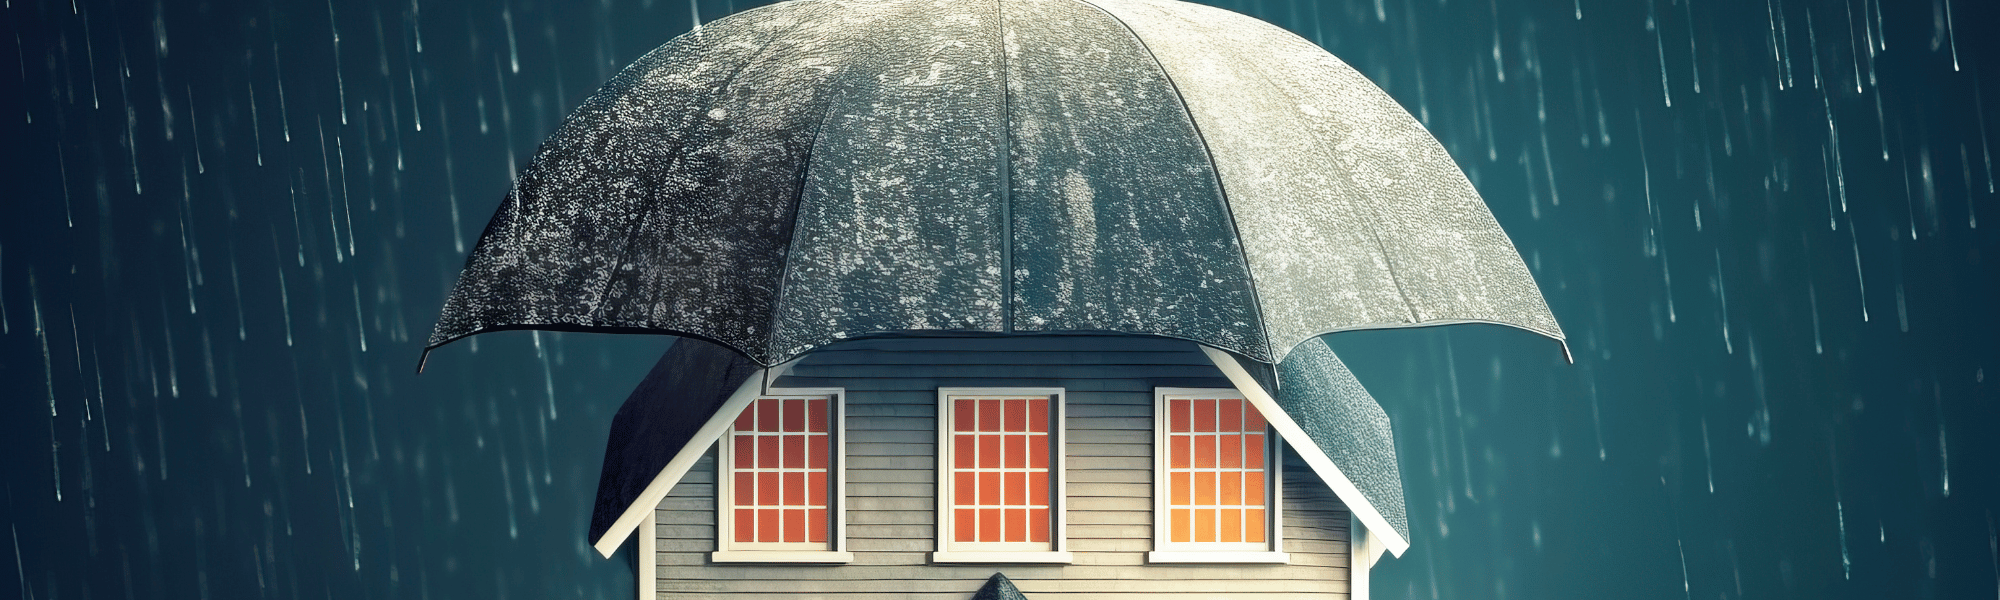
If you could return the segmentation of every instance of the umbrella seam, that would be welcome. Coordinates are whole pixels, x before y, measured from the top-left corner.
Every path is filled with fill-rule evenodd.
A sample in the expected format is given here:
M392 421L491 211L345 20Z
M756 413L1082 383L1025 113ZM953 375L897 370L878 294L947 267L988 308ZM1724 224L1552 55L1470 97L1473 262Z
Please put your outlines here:
M1001 0L994 0L997 34L997 79L1000 87L998 129L999 142L997 151L1001 236L1000 243L1001 257L1001 283L1002 291L999 305L1001 309L1002 331L1010 334L1014 331L1013 317L1015 304L1013 278L1013 234L1011 204L1011 105L1006 40L1006 16Z
M1264 322L1265 316L1257 289L1256 274L1252 268L1239 226L1230 207L1228 192L1223 182L1211 148L1201 132L1200 124L1188 106L1186 99L1172 76L1140 35L1128 24L1111 12L1098 5L1092 0L1074 0L1101 13L1124 29L1153 63L1173 93L1194 132L1194 140L1200 144L1218 193L1218 200L1222 207L1222 214L1228 220L1234 243L1244 271L1255 323L1265 355L1270 357L1270 363L1275 364L1280 356Z
M632 251L632 235L644 225L650 223L660 203L661 194L654 194L648 201L637 222L628 227L623 245L596 296L599 303L591 312L594 320L603 318L603 300L617 279L617 270L627 262L626 258ZM739 77L768 52L772 44L803 25L806 19L799 19L790 27L773 35L720 85L708 104L714 109L716 100L723 97ZM678 166L684 162L686 148L684 144L673 158L672 164ZM734 343L724 345L734 347Z
M1422 322L1401 281L1394 257L1389 254L1380 237L1380 215L1371 207L1356 207L1356 213L1366 213L1369 224L1369 234L1383 260L1391 282L1410 317L1412 323ZM1277 84L1260 61L1242 61L1272 90L1297 104L1299 99L1288 89ZM1198 23L1180 14L1164 11L1173 18L1186 22L1206 35L1210 33ZM1224 51L1227 45L1216 45L1219 51Z
M774 357L784 352L775 347L779 320L792 274L792 251L798 240L799 225L803 217L802 212L807 182L811 179L812 161L824 130L833 113L847 76L852 70L853 62L842 64L841 71L832 78L834 85L822 110L822 114L809 142L799 170L799 188L793 199L792 217L793 221L792 234L787 241L781 270L772 305L764 351L766 355ZM773 359L767 367L784 361ZM764 360L761 356L756 361L764 365Z

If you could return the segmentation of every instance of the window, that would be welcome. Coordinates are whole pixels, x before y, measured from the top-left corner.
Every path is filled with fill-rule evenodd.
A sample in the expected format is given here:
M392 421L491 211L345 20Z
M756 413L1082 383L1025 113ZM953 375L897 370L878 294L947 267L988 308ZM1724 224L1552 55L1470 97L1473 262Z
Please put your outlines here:
M841 390L772 390L775 394L758 398L742 411L720 442L718 478L718 550L712 557L717 562L845 562L851 558L845 551L843 510L844 466Z
M1284 562L1287 558L1277 551L1277 441L1259 410L1235 390L1162 388L1156 390L1155 475L1155 550L1148 558L1154 562Z
M1064 551L1062 441L1063 390L1048 388L1010 389L940 389L938 549L932 560L939 562L1069 562L1070 556Z

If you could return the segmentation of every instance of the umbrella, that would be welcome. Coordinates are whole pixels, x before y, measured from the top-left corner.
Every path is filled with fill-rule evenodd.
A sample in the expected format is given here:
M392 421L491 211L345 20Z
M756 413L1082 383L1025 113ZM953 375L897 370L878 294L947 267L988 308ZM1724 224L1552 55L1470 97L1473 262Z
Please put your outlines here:
M1453 160L1414 118L1352 68L1304 39L1245 15L1172 0L1001 0L978 2L797 0L746 11L676 38L622 71L563 122L521 174L473 250L425 350L480 332L513 329L662 333L708 339L771 366L835 341L881 333L936 330L1000 333L1117 332L1182 338L1276 365L1298 343L1332 331L1477 322L1518 327L1562 341L1561 330L1512 244Z

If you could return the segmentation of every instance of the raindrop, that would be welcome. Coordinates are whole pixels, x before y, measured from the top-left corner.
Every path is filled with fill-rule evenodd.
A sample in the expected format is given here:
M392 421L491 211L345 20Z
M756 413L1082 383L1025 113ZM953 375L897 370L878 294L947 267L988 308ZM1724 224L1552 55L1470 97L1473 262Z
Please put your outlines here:
M274 247L274 253L279 254L281 263L277 267L277 271L281 303L281 311L285 326L285 338L287 347L293 346L292 323L289 307L289 294L280 253L278 253L278 241L275 228L272 229L272 236Z
M1667 69L1664 56L1664 48L1661 28L1654 14L1655 4L1649 0L1648 5L1648 14L1645 23L1645 29L1654 33L1656 40L1656 48L1659 60L1663 97L1666 107L1672 107L1671 94Z
M1719 248L1715 252L1716 273L1714 281L1722 319L1721 331L1726 350L1729 354L1733 354L1733 345L1731 341L1725 279L1719 255Z
M1699 63L1699 57L1697 52L1694 27L1695 23L1692 13L1692 6L1693 0L1681 0L1687 19L1689 38L1688 36L1691 62L1693 90L1696 94L1701 94Z
M1708 429L1705 416L1700 420L1706 475L1707 487L1710 494L1714 493L1712 454Z
M261 140L261 131L254 86L254 81L246 81L251 117L250 130L252 131L256 164L261 167L263 163Z
M362 313L361 304L358 292L358 279L351 281L356 317L356 330L358 335L360 352L367 352L366 323Z
M1953 25L1953 20L1951 4L1951 0L1943 0L1945 23L1953 60L1953 68L1955 72L1960 70L1960 66L1955 41L1955 29Z
M348 125L347 106L345 101L344 78L341 67L340 52L340 38L337 19L334 13L334 4L332 0L328 0L328 8L333 54L333 69L336 75L337 91L337 99L340 105L341 125Z
M205 174L205 165L202 158L198 118L190 84L183 88L188 98L189 106L190 140L193 147L197 165L197 174Z
M509 50L510 72L519 74L518 46L514 23L511 14L511 8L504 5L501 15L507 36ZM695 20L695 27L699 29L699 18L697 13Z
M323 120L315 119L318 129L323 170L323 179L325 183L331 240L333 247L333 254L337 263L344 262L345 255L341 252L339 241L338 219L332 202L333 194L332 186L333 182L331 163L331 155L326 150ZM348 233L352 238L352 230Z
M345 159L344 154L344 144L342 136L337 132L335 137L336 147L336 156L341 174L340 178L342 205L348 232L348 255L352 257L355 253L355 238Z
M1941 480L1943 497L1950 497L1949 465L1946 432L1945 425L1946 421L1942 407L1941 394L1941 388L1933 378L1932 384L1934 395L1934 402L1938 412L1938 446L1940 454Z
M1903 333L1908 333L1909 327L1904 288L1903 283L1899 281L1896 287L1897 311L1899 322L1899 330Z

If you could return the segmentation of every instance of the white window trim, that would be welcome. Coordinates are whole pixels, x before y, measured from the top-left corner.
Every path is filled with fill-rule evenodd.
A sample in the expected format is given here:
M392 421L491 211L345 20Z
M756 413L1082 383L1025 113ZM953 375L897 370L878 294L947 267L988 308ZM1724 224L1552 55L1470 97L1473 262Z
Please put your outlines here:
M845 512L847 493L845 473L846 461L845 403L846 397L844 388L772 388L752 399L779 398L827 398L829 402L829 439L831 487L828 510L833 525L831 550L804 550L773 544L758 544L766 547L737 547L733 541L733 516L729 508L734 478L729 471L734 444L730 439L735 419L731 420L717 443L716 492L717 549L709 556L713 563L848 563L854 559L847 546Z
M1266 468L1266 542L1257 550L1235 549L1220 543L1170 543L1168 441L1170 427L1167 411L1168 398L1196 396L1229 397L1251 402L1241 391L1230 388L1193 388L1155 387L1153 421L1154 472L1153 481L1153 550L1146 555L1148 563L1264 563L1289 564L1289 554L1281 551L1283 514L1281 497L1283 468L1281 436L1267 425L1265 462Z
M930 557L933 563L1021 563L1066 564L1073 562L1073 554L1067 550L1066 496L1066 391L1062 388L939 388L937 409L936 526L936 549ZM1007 550L988 545L954 550L959 544L948 541L953 539L950 490L952 399L965 396L1048 396L1051 400L1051 428L1050 433L1052 493L1050 515L1054 528L1048 550Z

